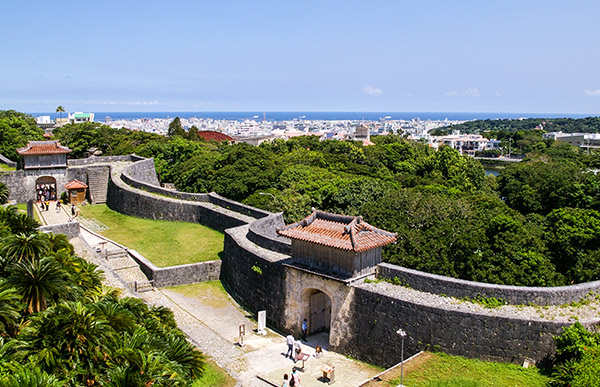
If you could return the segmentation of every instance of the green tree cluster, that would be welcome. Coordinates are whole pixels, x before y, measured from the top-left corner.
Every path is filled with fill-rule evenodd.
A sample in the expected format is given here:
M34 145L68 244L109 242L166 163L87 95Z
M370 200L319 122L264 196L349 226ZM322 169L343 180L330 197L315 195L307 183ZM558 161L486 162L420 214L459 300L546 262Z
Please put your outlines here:
M555 379L552 385L560 387L588 387L600 385L600 334L591 332L578 322L571 326L564 328L562 335L554 337L557 350L552 371L552 375Z
M15 207L0 207L0 350L0 386L130 386L134 387L153 386L189 386L204 370L204 356L192 346L176 325L171 311L163 307L149 307L139 299L119 297L116 290L104 287L101 282L103 277L97 266L75 255L73 248L64 235L44 234L36 232L37 223L23 214L18 214Z
M16 161L19 157L17 153L17 149L26 146L28 141L37 140L43 140L43 130L37 127L35 119L29 115L12 110L0 111L0 154L12 160Z

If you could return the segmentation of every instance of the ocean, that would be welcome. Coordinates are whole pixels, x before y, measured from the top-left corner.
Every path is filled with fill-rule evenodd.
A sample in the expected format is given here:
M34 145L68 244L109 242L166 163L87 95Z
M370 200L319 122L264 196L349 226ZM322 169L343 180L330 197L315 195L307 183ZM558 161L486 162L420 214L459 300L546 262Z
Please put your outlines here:
M356 120L375 121L385 117L389 120L409 120L418 118L422 120L453 120L465 121L479 119L506 119L529 118L581 118L593 116L589 114L553 114L531 113L479 113L457 112L95 112L95 121L104 121L107 116L113 119L168 118L178 117L183 118L209 118L219 120L235 120L242 121L248 119L262 120L264 115L268 121L283 121L296 119L317 120ZM34 116L49 115L53 119L59 117L59 113L28 113ZM64 112L63 117L68 116Z

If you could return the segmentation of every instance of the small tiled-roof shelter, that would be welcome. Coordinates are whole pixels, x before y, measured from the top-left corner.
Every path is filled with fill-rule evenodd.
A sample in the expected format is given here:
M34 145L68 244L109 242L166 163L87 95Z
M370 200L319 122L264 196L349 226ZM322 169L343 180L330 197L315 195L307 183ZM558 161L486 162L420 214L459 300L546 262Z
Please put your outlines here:
M79 204L85 201L86 196L86 192L88 185L76 179L75 179L65 185L65 187L68 191L69 202L73 204Z
M320 271L350 277L355 277L372 273L375 266L382 261L382 246L396 242L397 234L379 229L363 221L361 217L339 215L313 209L312 214L300 221L283 227L277 230L277 234L290 238L292 242L292 258L298 262Z
M17 149L17 153L23 157L23 169L34 169L57 168L67 168L66 156L72 151L67 147L63 146L57 141L30 141L24 148Z

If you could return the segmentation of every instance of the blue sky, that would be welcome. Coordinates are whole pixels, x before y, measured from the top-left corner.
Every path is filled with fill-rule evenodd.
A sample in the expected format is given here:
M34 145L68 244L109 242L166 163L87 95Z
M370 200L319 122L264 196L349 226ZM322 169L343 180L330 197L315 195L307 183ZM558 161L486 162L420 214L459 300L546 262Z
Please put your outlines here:
M0 56L0 108L32 112L54 111L61 104L69 111L404 111L581 113L600 114L600 28L597 21L600 10L599 1L374 1L174 1L8 1L3 4L3 18L0 28L3 44Z

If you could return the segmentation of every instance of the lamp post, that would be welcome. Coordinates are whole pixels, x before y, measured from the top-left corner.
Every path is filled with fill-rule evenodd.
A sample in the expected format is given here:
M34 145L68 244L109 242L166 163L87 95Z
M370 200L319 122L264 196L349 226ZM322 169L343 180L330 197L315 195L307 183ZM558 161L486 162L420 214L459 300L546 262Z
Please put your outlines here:
M398 329L398 331L396 333L401 336L402 343L401 344L401 376L400 385L396 387L404 387L403 382L403 364L404 360L403 355L404 344L404 340L407 335L407 334L404 330L400 329Z
M275 201L276 197L273 194L264 192L259 192L259 195L266 195L271 196Z

